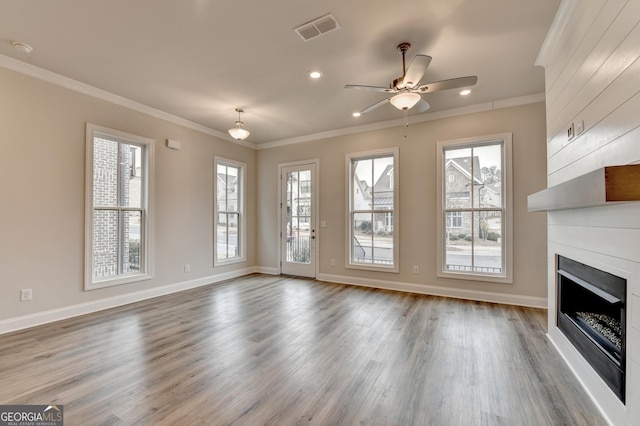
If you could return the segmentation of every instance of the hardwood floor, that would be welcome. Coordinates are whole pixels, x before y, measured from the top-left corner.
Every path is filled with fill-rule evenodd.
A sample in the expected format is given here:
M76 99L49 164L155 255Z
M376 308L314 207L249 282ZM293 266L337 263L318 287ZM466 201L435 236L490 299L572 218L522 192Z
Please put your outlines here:
M0 404L63 404L66 425L302 425L602 425L606 423L545 336L546 314L543 310L361 288L301 279L255 275L18 332L0 336Z

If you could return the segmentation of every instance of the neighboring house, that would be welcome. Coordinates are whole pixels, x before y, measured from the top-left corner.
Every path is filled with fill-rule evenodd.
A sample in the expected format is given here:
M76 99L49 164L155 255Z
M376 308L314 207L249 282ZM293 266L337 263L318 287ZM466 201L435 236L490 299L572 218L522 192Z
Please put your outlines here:
M223 173L217 173L217 187L218 201L217 210L234 211L238 210L238 176L227 175ZM226 200L227 204L226 208L220 205L220 201L225 199L221 195L227 193Z
M394 183L393 178L394 170L392 165L388 165L373 186L369 186L365 180L361 180L356 173L354 179L356 185L353 198L354 210L393 210L393 187ZM376 213L372 229L373 233L381 231L388 232L393 232L393 212L387 213Z
M478 155L472 158L468 157L452 158L447 160L446 164L445 199L447 209L462 209L471 207L472 200L477 208L501 208L501 202L502 182L485 183ZM447 212L447 228L449 232L468 235L473 233L471 226L471 214L459 211ZM488 211L485 217L491 223L491 217L495 217L496 213Z

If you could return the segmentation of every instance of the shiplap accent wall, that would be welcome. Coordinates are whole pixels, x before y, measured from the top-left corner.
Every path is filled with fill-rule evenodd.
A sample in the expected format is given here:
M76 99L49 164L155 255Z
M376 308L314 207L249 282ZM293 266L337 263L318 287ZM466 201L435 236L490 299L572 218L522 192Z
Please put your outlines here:
M612 424L640 424L640 270L640 203L560 211L548 213L549 335L595 401ZM563 0L553 25L538 58L537 64L544 66L546 82L548 186L553 186L605 166L640 163L640 0ZM620 404L586 363L576 357L577 352L567 346L565 340L555 325L556 287L555 254L567 255L585 263L591 263L628 279L627 304L627 405ZM572 122L577 129L579 122L584 122L584 131L569 140L567 131Z

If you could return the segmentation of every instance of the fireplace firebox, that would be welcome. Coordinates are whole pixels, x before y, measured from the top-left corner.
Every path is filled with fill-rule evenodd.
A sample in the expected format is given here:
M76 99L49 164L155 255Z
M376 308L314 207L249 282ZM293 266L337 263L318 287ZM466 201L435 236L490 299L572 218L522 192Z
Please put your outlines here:
M557 326L623 403L625 402L626 336L626 280L593 267L583 264L562 256L558 256L557 263Z

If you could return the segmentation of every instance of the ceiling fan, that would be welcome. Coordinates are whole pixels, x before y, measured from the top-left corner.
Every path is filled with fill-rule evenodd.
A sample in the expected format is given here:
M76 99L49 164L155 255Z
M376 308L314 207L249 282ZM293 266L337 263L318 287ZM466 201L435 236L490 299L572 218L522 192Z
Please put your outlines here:
M416 107L417 112L424 112L431 107L424 98L420 94L465 87L476 85L477 80L477 76L470 76L438 81L420 85L420 83L430 63L432 58L426 55L416 55L407 69L406 67L405 56L411 45L406 42L398 44L397 48L402 55L403 76L392 81L388 87L361 85L345 85L345 88L389 93L395 95L377 102L362 110L360 114L367 113L389 101L395 107L400 110L407 110Z

